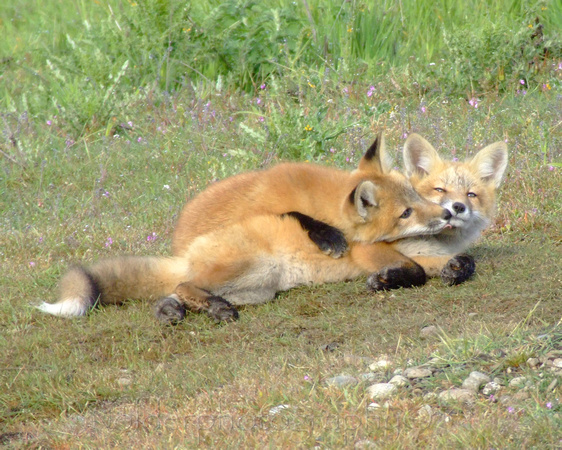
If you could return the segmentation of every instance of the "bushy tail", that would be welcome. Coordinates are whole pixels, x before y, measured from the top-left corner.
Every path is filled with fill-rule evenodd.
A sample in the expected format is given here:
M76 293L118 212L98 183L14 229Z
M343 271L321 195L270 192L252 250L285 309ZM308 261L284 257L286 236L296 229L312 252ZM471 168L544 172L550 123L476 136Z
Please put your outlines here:
M137 257L131 256L114 258L103 260L89 267L76 267L69 270L61 280L59 302L52 304L43 302L38 308L47 313L64 317L83 316L97 303L104 304L118 304L127 299L149 299L161 297L173 293L177 285L187 280L188 268L186 260L182 258L148 257Z

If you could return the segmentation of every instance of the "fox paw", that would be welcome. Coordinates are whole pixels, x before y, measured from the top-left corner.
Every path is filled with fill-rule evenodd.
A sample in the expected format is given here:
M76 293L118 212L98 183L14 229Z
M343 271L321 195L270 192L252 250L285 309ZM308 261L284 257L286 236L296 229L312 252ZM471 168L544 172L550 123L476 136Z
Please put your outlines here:
M467 254L460 254L462 255L457 255L449 260L441 272L441 278L444 283L450 286L462 283L469 279L475 273L475 262L473 257Z
M334 258L339 258L347 252L349 247L346 239L343 233L338 229L328 224L296 211L292 211L283 215L292 217L298 221L303 229L306 230L311 241L315 243L322 252Z
M419 265L413 262L412 264L405 266L390 268L385 268L378 272L372 273L367 280L367 286L369 290L375 291L395 289L403 287L407 288L417 286L423 286L426 282L426 275L424 269Z
M157 302L154 307L154 311L155 315L159 321L166 324L175 325L182 321L186 315L186 310L185 306L181 303L174 297L165 297Z
M322 252L334 258L339 258L347 252L348 248L348 243L343 233L338 229L324 223L323 226L313 230L309 231L309 237L318 247Z
M218 322L230 322L239 319L239 314L236 308L227 301L221 297L215 296L207 298L209 306L206 312L213 319Z

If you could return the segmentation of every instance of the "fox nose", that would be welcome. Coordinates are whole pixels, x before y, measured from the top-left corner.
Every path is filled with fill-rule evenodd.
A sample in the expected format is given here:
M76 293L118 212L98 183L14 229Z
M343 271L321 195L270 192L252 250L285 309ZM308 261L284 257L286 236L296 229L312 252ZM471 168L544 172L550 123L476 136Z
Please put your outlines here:
M459 202L455 202L452 206L453 209L456 214L460 214L466 211L466 207L463 203Z
M448 221L449 220L452 218L452 214L448 209L444 209L442 213L442 217L443 219Z

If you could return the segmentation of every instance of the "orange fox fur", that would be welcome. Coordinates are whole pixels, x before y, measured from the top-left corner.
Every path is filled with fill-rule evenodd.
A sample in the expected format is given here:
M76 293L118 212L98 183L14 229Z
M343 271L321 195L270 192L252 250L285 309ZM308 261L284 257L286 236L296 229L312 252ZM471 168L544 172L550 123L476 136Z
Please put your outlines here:
M87 268L78 267L69 271L62 280L60 301L54 304L43 303L39 308L48 313L64 316L84 315L98 300L100 304L118 303L128 298L153 298L170 295L157 304L157 316L163 320L172 321L183 318L185 307L194 311L204 311L220 321L238 316L231 304L260 303L271 299L279 291L303 284L343 280L374 272L387 261L394 262L387 254L395 256L394 244L371 245L380 241L395 242L400 239L438 233L447 227L451 214L448 210L419 196L405 176L389 169L386 160L384 142L381 135L361 160L357 170L348 172L310 164L285 163L264 171L241 174L213 184L184 207L174 234L173 257L119 257L101 261ZM351 245L350 251L339 259L327 256L312 242L293 212L311 217L341 230ZM394 265L391 275L402 286L422 284L425 280L424 270L410 259Z

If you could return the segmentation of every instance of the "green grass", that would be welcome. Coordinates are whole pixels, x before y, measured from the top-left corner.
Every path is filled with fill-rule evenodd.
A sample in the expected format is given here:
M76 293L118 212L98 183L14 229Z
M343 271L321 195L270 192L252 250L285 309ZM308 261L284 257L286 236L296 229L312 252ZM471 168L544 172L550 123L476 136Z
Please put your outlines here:
M309 2L311 22L301 1L289 12L288 2L271 3L268 13L298 19L299 29L281 28L289 40L280 66L241 64L226 71L208 61L195 67L201 74L185 68L191 53L167 58L158 45L185 28L212 30L178 48L199 53L224 36L215 29L227 20L225 11L236 3L200 2L184 13L175 2L111 3L54 3L41 8L34 1L0 6L3 54L14 58L3 62L0 161L0 446L23 447L282 447L350 448L365 438L384 448L443 447L555 447L561 445L560 385L552 371L527 369L526 359L561 350L562 286L560 277L562 140L559 55L557 3L473 2L452 7L438 1L433 8L451 11L447 17L426 10L419 2L379 3L388 15L356 2ZM448 289L435 279L422 288L375 294L367 293L364 280L295 289L265 305L242 308L239 322L217 326L205 317L192 314L179 327L162 327L153 317L150 305L136 302L101 309L80 320L65 320L40 314L31 305L56 299L56 282L71 263L85 263L116 254L168 254L174 222L184 202L216 179L286 160L308 160L352 170L376 133L383 129L398 167L404 134L415 130L429 140L445 158L464 158L489 143L506 138L510 154L508 173L499 193L496 222L470 251L477 261L477 275L464 285ZM369 369L349 354L376 359L384 355L394 365L380 376L388 381L393 370L437 358L439 370L431 379L400 391L384 409L369 411L364 384L342 390L325 387L324 379L344 373L359 375ZM522 374L534 382L526 398L495 404L481 395L473 406L447 405L423 395L458 385L474 369L506 380ZM536 66L527 65L537 54L520 57L492 46L514 22L514 39L523 36L529 16L539 12L551 50ZM249 35L252 27L232 26L230 55L244 50L244 38L262 43L268 34ZM366 46L380 21L400 46ZM501 79L491 75L505 57L513 58ZM439 335L423 338L419 332L426 325L438 325ZM454 65L445 53L464 43ZM268 410L283 403L291 406L274 417ZM431 420L418 413L427 404L433 409ZM450 35L435 33L441 19ZM116 34L117 24L136 33ZM262 20L247 8L248 20ZM474 68L464 65L473 51ZM126 60L130 63L117 80Z

